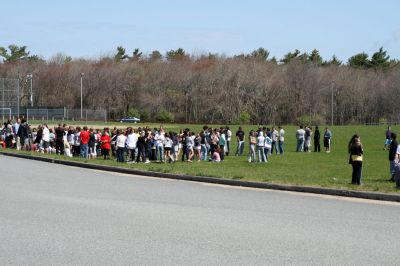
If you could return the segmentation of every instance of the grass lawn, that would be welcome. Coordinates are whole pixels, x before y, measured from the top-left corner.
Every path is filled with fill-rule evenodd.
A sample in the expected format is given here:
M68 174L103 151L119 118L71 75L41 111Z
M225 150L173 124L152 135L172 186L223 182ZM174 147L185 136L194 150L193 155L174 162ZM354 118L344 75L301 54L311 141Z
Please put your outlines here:
M223 163L199 162L188 163L180 161L174 164L151 163L147 164L121 164L114 161L106 161L99 159L90 161L77 158L67 158L54 155L39 155L70 160L77 160L94 163L125 167L169 173L175 173L243 180L248 180L282 184L302 185L335 188L385 192L393 192L400 193L392 182L388 182L389 177L389 170L388 151L383 150L386 126L337 126L330 128L333 134L331 153L313 153L295 153L295 132L298 127L288 126L284 128L286 132L285 139L285 152L284 156L272 155L268 163L247 163L248 146L246 142L244 157L227 156ZM360 134L364 149L364 154L362 186L350 185L352 167L348 163L347 143L354 133ZM196 131L201 131L202 125L167 124L163 126L168 130L177 131L181 128L189 128ZM232 155L236 150L236 137L231 143ZM95 127L104 127L105 123L87 123ZM125 127L129 124L109 123L109 127L116 125ZM256 129L256 126L243 126L246 133L252 128ZM398 133L400 127L394 125L391 130ZM229 126L234 134L239 126ZM148 124L136 124L132 127L146 126ZM159 126L159 124L149 124L151 128ZM324 127L320 125L320 130L322 135Z

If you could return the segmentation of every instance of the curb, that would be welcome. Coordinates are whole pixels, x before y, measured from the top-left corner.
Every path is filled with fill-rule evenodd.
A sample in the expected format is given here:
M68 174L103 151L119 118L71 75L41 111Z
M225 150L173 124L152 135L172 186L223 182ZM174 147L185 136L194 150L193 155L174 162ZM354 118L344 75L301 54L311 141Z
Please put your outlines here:
M140 170L118 167L101 165L86 163L56 159L21 154L11 153L0 151L0 154L7 156L33 160L64 165L84 168L112 172L161 178L187 181L200 182L225 185L247 187L251 188L266 189L286 191L307 193L318 194L347 197L375 200L396 202L400 202L400 194L389 194L374 192L368 192L351 190L326 188L289 185L283 185L273 184L251 181L244 181L210 177L174 174Z

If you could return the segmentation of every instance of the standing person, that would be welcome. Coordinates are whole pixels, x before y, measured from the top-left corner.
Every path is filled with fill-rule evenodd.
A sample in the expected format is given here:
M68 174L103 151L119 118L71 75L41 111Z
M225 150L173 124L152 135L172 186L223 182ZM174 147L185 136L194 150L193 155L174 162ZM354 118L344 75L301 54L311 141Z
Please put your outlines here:
M257 146L256 150L259 162L266 162L266 159L264 151L265 143L265 138L262 130L258 133L257 142Z
M321 149L320 144L320 132L318 126L315 127L314 136L314 152L320 152Z
M151 162L147 159L146 152L146 134L144 130L139 133L139 135L137 144L138 150L138 154L136 160L137 163L139 163L141 158L143 163L147 163Z
M56 129L55 127L55 141L56 153L62 155L64 154L64 134L65 130L64 129L61 125L61 122Z
M76 127L74 134L74 154L72 155L76 156L80 156L80 148L81 140L80 136L81 132L81 128L79 127L80 126Z
M39 124L36 134L36 138L34 140L34 145L36 149L36 151L41 151L41 147L43 131L43 127L40 125Z
M128 151L128 163L135 163L135 152L137 145L138 138L135 131L131 128L133 127L128 127L127 132L127 137L126 144Z
M226 155L229 156L230 150L230 146L232 134L232 132L228 126L227 125L225 129L226 135L226 149L227 147Z
M400 187L400 146L397 146L396 156L394 161L395 163L395 174L394 179L396 183L396 188L399 189Z
M63 140L64 151L64 155L68 157L72 157L71 148L71 146L69 142L68 143L67 135L64 135Z
M16 123L14 123L12 127L15 143L16 146L14 147L18 150L22 149L21 148L21 146L20 137L18 135L19 128L21 123L21 119L19 118L17 118Z
M359 136L358 136L354 138L350 147L351 162L353 170L352 175L352 182L350 183L354 184L361 185L362 170L363 154L363 150L360 138Z
M384 147L383 149L385 150L390 147L391 139L391 128L392 127L388 126L386 131L385 134L386 139L385 140Z
M86 159L88 158L88 145L90 137L90 134L87 127L85 125L80 133L80 156Z
M205 126L200 134L201 142L200 140L201 150L201 160L206 161L207 161L207 156L208 152L207 145L208 144L207 139L206 133L207 127Z
M173 163L175 162L174 158L171 153L171 152L173 149L173 141L170 134L168 133L165 134L164 145L165 157L164 162L167 162L167 159L169 163L173 162Z
M182 152L182 156L181 158L182 162L185 161L185 156L187 161L188 159L188 154L186 142L186 138L188 137L188 133L187 130L183 130L185 131L181 131L180 138L180 144Z
M237 143L237 147L236 156L241 156L243 153L245 143L244 138L245 138L245 134L241 127L240 126L237 132L236 131Z
M200 135L199 133L195 135L194 142L194 156L195 160L200 161L201 159L201 140L202 140Z
M270 136L272 142L270 152L270 154L273 154L274 152L275 151L277 155L279 154L278 141L279 133L274 126L273 128L272 126L271 136L271 138Z
M175 132L170 132L169 134L173 141L173 151L171 151L174 158L174 162L178 160L179 150L179 137L177 133Z
M265 142L264 151L266 162L268 162L268 155L271 154L270 149L271 151L272 145L272 139L267 135L269 134L265 134Z
M75 132L74 128L70 126L67 133L67 140L69 144L70 148L70 151L73 156L74 152L74 130Z
M213 129L211 135L211 141L210 148L211 154L213 154L215 149L218 147L219 139L219 132L218 134L217 129Z
M325 129L324 136L324 146L327 153L329 153L331 150L331 142L332 134L330 130L326 127Z
M218 142L218 146L224 151L225 151L226 143L227 139L226 141L226 133L221 127L219 140Z
M88 144L89 152L89 159L95 159L97 157L96 148L96 133L95 133L93 128L90 128L89 131L89 140Z
M304 147L305 131L303 128L303 126L300 126L298 130L296 132L296 137L297 143L296 152L302 152Z
M310 127L306 127L305 134L304 151L305 152L310 152L311 142L311 138L312 132Z
M125 149L126 137L123 133L122 130L117 130L116 148L117 162L119 162L123 163L124 161L124 153Z
M50 144L50 132L47 125L48 124L44 124L42 128L42 147L44 152L47 153L49 152Z
M394 182L395 180L395 161L397 150L398 144L397 140L397 136L395 133L391 133L391 142L389 148L389 153L390 171L391 177L389 180L390 182Z
M25 119L23 118L22 117L17 134L20 144L19 144L20 149L25 150L29 150L25 148L29 147L29 141L28 130L28 126Z
M248 161L249 163L254 162L256 162L256 155L255 148L257 143L256 134L252 129L249 134L249 154Z
M284 129L280 126L278 127L279 131L279 138L278 142L279 150L279 154L282 155L284 154L284 142L285 138L284 137L285 133Z
M164 162L164 142L165 138L163 129L161 128L155 132L154 141L155 141L156 151L156 161Z
M109 136L105 130L104 130L102 134L100 139L101 145L101 155L102 155L104 160L106 160L110 159L111 140L110 136Z
M189 131L187 132L186 143L186 147L188 154L187 159L188 157L187 162L192 162L192 159L194 155L194 133L192 133Z

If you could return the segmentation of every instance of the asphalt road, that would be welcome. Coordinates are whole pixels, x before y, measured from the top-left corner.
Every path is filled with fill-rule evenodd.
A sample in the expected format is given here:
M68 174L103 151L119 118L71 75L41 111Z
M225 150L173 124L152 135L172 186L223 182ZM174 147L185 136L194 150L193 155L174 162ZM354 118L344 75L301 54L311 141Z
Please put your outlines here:
M274 191L226 187L215 185L116 174L0 156L0 265L400 265L400 204Z

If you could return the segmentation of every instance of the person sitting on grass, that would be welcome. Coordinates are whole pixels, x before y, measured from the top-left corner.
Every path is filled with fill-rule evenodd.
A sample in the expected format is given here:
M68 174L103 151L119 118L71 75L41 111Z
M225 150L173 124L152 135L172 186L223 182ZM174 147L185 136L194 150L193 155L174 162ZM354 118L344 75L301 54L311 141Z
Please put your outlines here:
M0 139L0 148L5 149L6 147L6 143L3 136L1 136Z
M214 154L213 152L211 160L213 162L219 162L217 163L221 162L221 158L220 153L221 153L221 149L220 147L216 147L214 150Z

